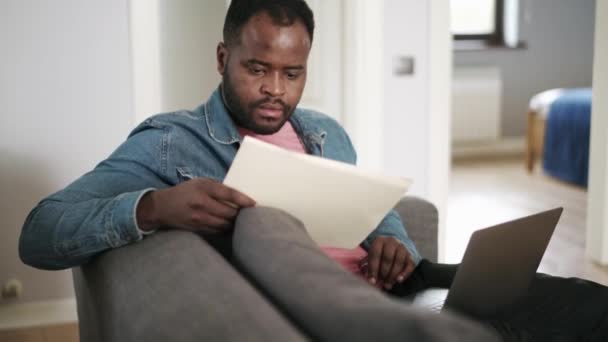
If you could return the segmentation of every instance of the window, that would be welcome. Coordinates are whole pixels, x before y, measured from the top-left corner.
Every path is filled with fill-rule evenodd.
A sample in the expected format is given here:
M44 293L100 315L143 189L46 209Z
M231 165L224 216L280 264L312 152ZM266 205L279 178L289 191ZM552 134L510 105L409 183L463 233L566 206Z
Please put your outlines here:
M484 41L488 44L493 45L503 44L504 40L503 33L503 0L450 0L451 12L451 30L455 40L471 40Z

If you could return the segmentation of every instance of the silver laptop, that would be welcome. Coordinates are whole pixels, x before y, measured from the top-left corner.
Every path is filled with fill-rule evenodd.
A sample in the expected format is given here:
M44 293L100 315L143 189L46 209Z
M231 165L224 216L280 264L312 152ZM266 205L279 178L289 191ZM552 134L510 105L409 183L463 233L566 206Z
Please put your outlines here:
M477 231L471 236L462 261L449 290L431 288L417 294L413 300L414 305L421 306L436 311L446 309L471 316L491 316L507 310L524 297L534 277L555 228L564 208L554 209L504 223Z

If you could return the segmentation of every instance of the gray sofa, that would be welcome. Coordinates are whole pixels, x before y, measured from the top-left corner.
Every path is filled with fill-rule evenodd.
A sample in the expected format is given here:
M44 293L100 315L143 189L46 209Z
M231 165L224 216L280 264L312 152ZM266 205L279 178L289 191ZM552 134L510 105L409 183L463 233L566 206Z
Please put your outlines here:
M213 269L214 265L223 263L219 254L210 253L208 248L200 248L207 243L196 234L175 230L169 230L154 234L137 243L103 253L87 264L72 270L76 293L81 341L200 340L234 339L234 335L219 336L200 322L219 314L209 308L209 301L219 301L222 307L242 315L242 319L251 320L251 317L267 317L255 324L263 325L269 318L286 321L285 325L291 325L288 319L273 316L281 315L280 311L273 311L267 303L244 301L241 307L231 307L231 303L221 304L227 298L211 298L197 291L195 284L207 284L214 279L229 279L237 274L225 274L227 269ZM436 208L429 202L413 197L406 197L395 208L404 219L408 231L423 256L430 260L437 260L437 237L438 217ZM247 340L291 340L297 338L281 335L279 327L270 327L268 335L242 334ZM226 323L226 330L239 329L239 316L234 321ZM239 295L255 289L239 288L231 290ZM220 286L233 287L233 282L228 281Z

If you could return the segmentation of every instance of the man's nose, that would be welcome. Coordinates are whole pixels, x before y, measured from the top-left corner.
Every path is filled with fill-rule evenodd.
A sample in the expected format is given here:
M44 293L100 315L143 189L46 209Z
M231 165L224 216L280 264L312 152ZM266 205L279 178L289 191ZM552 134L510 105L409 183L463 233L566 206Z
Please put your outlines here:
M270 74L264 81L262 88L263 93L272 97L282 97L285 93L285 84L283 79L280 73L276 72Z

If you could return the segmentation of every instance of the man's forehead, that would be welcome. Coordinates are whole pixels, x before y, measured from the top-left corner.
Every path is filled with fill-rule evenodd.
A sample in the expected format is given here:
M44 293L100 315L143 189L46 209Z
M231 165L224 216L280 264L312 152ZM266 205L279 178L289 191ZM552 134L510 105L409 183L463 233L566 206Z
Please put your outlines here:
M249 50L281 52L286 53L307 55L310 49L311 44L309 35L304 25L300 20L296 20L292 25L277 25L269 15L263 12L252 17L243 27L241 33L240 45L245 49Z

